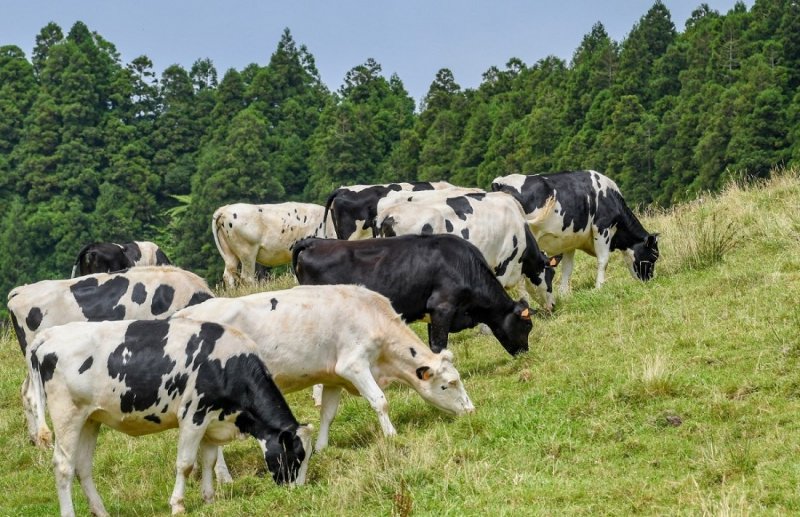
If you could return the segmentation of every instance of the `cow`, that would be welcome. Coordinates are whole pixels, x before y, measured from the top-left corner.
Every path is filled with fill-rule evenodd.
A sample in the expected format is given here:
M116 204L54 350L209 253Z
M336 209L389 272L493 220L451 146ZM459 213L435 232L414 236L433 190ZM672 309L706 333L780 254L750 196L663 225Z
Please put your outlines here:
M324 237L332 236L334 232L332 222L324 221L325 207L310 203L286 202L286 203L258 205L239 203L222 206L215 211L212 218L212 235L224 262L223 282L230 287L241 281L252 283L255 279L256 263L271 267L291 263L291 247L300 239L311 236Z
M416 334L404 323L387 298L378 293L357 285L316 285L269 292L263 292L236 298L215 298L175 313L172 319L184 317L215 322L235 327L253 338L278 387L285 393L297 391L318 383L323 385L320 430L315 448L319 451L327 446L329 428L337 410L342 388L365 397L378 416L384 435L392 436L397 433L388 417L388 404L382 388L395 380L412 387L427 402L447 413L460 415L474 410L449 351L437 355L428 350Z
M548 216L541 219L531 227L540 247L549 255L563 254L560 292L565 293L569 291L569 281L574 265L574 252L579 249L597 258L597 270L595 287L599 288L605 281L605 271L612 250L620 250L633 277L643 281L650 280L654 274L655 264L659 256L658 233L648 233L626 203L616 183L598 171L586 170L534 175L514 174L493 179L492 190L506 192L518 200L527 214L535 215L552 195L556 200L556 209Z
M134 437L179 428L175 486L169 501L173 514L183 513L186 478L193 469L198 453L202 464L201 492L206 503L213 502L214 492L211 467L215 462L219 446L243 435L252 435L259 444L267 467L276 483L304 484L311 448L311 428L298 423L257 352L255 343L238 330L215 323L184 319L89 322L75 322L44 330L33 341L27 365L40 412L39 421L44 422L45 396L55 435L53 464L61 515L75 515L70 490L76 472L94 515L108 515L92 478L93 455L101 423ZM50 431L45 427L38 432L46 434Z
M517 287L523 296L527 295L527 281L531 284L537 301L545 311L552 312L555 302L552 285L558 258L548 258L539 248L528 227L530 223L518 202L514 198L503 193L489 193L468 189L449 189L412 193L394 193L379 202L376 223L377 233L381 236L436 234L453 234L468 240L479 249L505 289Z
M211 298L213 294L204 280L193 273L171 266L146 266L115 273L101 273L64 280L46 280L17 287L10 291L7 304L22 353L27 356L28 346L38 332L48 328L76 321L97 321L135 319L142 320L166 318L178 310ZM45 446L37 437L36 407L29 379L25 378L22 388L23 407L26 413L29 436L34 444Z
M358 241L347 241L311 238L298 242L293 251L292 268L300 284L359 284L387 296L396 311L409 323L429 316L429 346L435 354L447 347L448 334L485 323L508 353L515 355L528 350L528 336L532 328L531 311L524 299L517 302L510 298L477 248L464 238L446 235L414 235Z
M167 256L159 246L152 242L146 241L135 241L130 243L119 244L111 242L94 242L83 247L79 252L72 269L71 277L82 276L95 273L107 273L121 271L131 267L140 266L171 265Z
M455 186L445 181L437 182L412 182L392 183L376 185L361 185L343 186L333 191L326 200L324 216L326 221L330 211L336 238L346 240L356 240L368 238L373 236L374 219L377 214L377 203L390 192L397 191L414 191L435 190L451 188Z

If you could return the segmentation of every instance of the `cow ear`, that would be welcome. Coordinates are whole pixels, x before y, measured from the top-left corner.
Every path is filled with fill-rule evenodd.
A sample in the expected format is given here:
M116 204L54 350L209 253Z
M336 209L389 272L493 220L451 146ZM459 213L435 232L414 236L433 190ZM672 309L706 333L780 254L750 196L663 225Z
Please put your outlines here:
M550 257L548 263L549 266L554 268L559 264L563 257L563 254L561 254Z
M416 369L416 374L419 379L425 381L429 380L431 378L432 374L430 367L426 366L423 366Z
M524 299L520 299L515 308L514 313L519 317L524 320L530 320L531 316L533 312L529 307L528 303Z
M645 246L649 248L653 248L653 247L657 246L659 233L655 233L647 236L645 240Z

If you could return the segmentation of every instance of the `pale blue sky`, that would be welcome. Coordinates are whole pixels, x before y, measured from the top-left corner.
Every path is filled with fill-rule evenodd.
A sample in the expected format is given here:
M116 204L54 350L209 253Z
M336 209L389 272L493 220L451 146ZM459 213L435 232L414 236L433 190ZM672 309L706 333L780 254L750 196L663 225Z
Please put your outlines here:
M446 0L299 0L267 1L245 0L213 1L199 0L0 0L0 45L16 44L29 56L37 34L50 20L59 24L66 33L78 19L116 45L125 63L142 54L149 56L159 74L170 64L179 64L188 69L197 58L211 58L221 78L229 67L241 70L250 63L266 64L276 47L284 28L288 26L297 44L305 44L314 57L323 80L332 91L339 88L347 71L373 57L381 65L386 78L396 72L413 98L419 103L440 68L449 68L462 88L478 87L483 73L493 65L502 69L510 57L518 57L529 65L550 54L569 60L582 39L596 21L602 22L611 37L620 42L654 2L645 0L565 0L558 2L525 0L464 1ZM678 31L683 31L686 19L703 0L664 0ZM706 0L711 8L726 14L736 0ZM744 2L751 9L753 0Z

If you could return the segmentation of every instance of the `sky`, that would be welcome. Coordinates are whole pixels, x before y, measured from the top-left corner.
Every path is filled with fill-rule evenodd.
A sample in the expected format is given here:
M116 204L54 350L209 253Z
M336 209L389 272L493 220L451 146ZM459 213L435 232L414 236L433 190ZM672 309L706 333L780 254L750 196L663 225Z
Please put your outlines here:
M424 97L439 68L449 68L461 88L476 88L491 65L502 69L513 56L530 65L551 54L569 61L582 39L597 21L601 22L612 39L620 42L653 4L654 0L563 0L559 2L536 0L400 0L227 0L0 0L0 45L17 44L29 58L38 33L48 22L56 22L66 34L77 20L115 45L124 64L143 54L150 58L159 74L170 65L179 64L188 70L197 59L211 58L221 79L228 68L241 70L251 63L267 65L285 28L289 28L296 44L305 45L317 64L322 80L332 90L338 90L348 70L372 58L379 63L386 78L396 73L417 104ZM682 32L689 15L703 0L663 0L677 29ZM737 0L704 0L713 9L723 14L733 7ZM745 5L752 9L753 0L746 0Z

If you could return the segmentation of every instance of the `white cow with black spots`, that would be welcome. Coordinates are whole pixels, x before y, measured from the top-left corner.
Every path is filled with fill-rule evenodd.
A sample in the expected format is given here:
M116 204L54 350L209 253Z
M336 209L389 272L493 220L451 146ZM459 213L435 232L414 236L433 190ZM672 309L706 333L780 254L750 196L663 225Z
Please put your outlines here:
M183 513L186 478L193 469L199 451L202 468L201 490L205 503L211 503L214 497L212 470L219 446L243 435L253 436L259 443L266 466L277 483L303 484L311 451L311 429L298 423L260 358L255 343L238 330L217 324L186 319L175 320L76 322L42 331L31 344L28 365L40 415L39 422L44 422L45 397L55 433L53 465L62 517L74 515L71 491L73 476L77 474L93 515L109 516L92 479L93 455L101 423L132 436L155 433L174 428L179 428L175 486L169 501L173 514ZM46 426L38 432L50 433Z
M514 174L494 179L492 189L510 194L518 200L527 214L534 217L544 210L548 199L555 198L555 208L531 224L531 229L542 249L550 255L563 254L560 291L564 293L569 291L569 281L573 269L575 250L581 250L597 258L597 269L595 287L599 288L605 281L605 272L611 253L616 250L620 250L632 276L643 281L650 280L654 275L655 263L659 257L658 233L649 233L627 205L616 183L606 176L596 171L588 170L532 175Z
M324 221L325 207L310 203L286 202L287 203L257 205L241 203L226 205L217 209L212 216L212 233L217 247L223 259L225 266L223 277L225 284L230 287L239 282L253 282L255 278L255 263L270 267L291 263L292 245L305 237L334 237L334 231L332 221Z
M63 280L46 280L17 287L10 291L7 304L22 353L27 357L29 345L37 334L45 329L74 321L95 321L137 319L142 320L167 318L173 313L185 307L202 302L214 296L204 279L192 273L173 266L150 266L132 268L126 271L115 273L100 273ZM41 440L36 433L42 423L36 421L37 407L27 376L22 387L22 399L31 441L39 446L47 446L47 442Z

